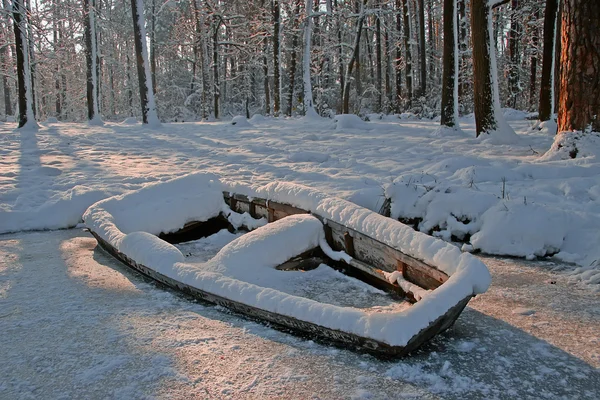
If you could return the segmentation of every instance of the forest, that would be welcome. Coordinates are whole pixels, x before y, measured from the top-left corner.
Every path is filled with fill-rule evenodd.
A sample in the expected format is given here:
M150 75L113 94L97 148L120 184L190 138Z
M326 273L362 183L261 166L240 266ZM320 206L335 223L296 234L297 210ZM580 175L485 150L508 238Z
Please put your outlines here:
M575 125L565 123L562 130L584 129L596 116L598 77L598 54L584 42L599 44L593 22L580 21L583 15L597 14L593 0L550 1L530 0L375 0L353 1L338 0L182 1L138 0L130 2L98 0L4 1L0 47L4 120L16 113L19 96L19 54L24 54L30 71L32 112L39 121L51 116L61 121L80 121L100 115L109 122L145 114L148 89L144 77L148 73L159 119L163 121L192 121L246 115L294 116L314 112L322 116L351 113L363 116L369 113L410 113L427 118L441 117L445 125L453 126L451 114L466 115L475 111L478 133L494 130L503 123L494 114L494 107L506 107L538 113L542 122L558 112L559 94L571 88L591 105L586 117L574 117ZM567 69L574 71L580 67L588 82L580 85L569 79ZM141 36L135 19L141 16ZM574 65L565 61L574 58Z

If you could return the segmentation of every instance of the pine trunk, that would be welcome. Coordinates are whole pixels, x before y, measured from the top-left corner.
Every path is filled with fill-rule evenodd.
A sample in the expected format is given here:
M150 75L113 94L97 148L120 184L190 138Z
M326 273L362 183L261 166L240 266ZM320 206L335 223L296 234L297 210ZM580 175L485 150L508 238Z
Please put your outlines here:
M456 67L457 63L456 44L456 0L444 0L443 7L443 29L444 41L443 64L442 90L441 111L441 125L452 127L456 126L457 108Z
M279 116L280 110L280 92L281 88L280 71L280 64L279 60L280 56L280 9L279 0L273 0L272 6L273 20L273 72L274 78L273 97L274 101L273 108L273 112L274 116Z
M561 54L560 63L561 67L558 124L558 132L577 130L582 131L589 129L600 133L600 9L596 0L563 0L561 32Z
M32 76L30 72L28 36L27 21L27 14L26 9L22 0L14 0L13 5L13 12L15 43L17 66L18 95L19 115L19 120L18 127L21 128L30 123L35 123L35 119L33 109L32 84L31 80Z
M426 58L427 60L426 52L425 29L425 19L424 4L424 0L419 0L419 38L420 60L420 95L425 97L427 88L427 71Z
M490 8L488 4L488 0L471 0L471 18L473 53L474 81L474 107L476 123L476 136L497 129L497 123L494 111L494 91L492 78L491 51L491 44L489 28Z
M547 0L544 21L542 68L539 99L539 115L538 117L540 121L546 121L550 119L553 111L552 106L553 82L554 56L556 36L555 32L557 11L558 11L558 0Z
M401 0L402 4L403 22L404 39L405 59L405 73L406 81L407 101L409 108L411 103L413 95L412 80L412 70L411 47L411 40L410 23L408 7L408 0Z

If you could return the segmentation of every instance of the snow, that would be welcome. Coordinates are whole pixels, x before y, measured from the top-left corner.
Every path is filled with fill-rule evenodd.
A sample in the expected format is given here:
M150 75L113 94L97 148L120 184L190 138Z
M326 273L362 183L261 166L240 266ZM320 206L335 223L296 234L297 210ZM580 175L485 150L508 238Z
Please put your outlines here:
M354 129L361 130L366 130L371 128L368 123L364 121L356 115L352 114L339 114L334 117L334 125L336 130Z
M38 132L14 131L14 123L0 123L0 232L65 228L77 225L85 209L98 200L197 171L215 173L225 181L231 180L259 186L278 180L299 183L379 211L387 197L392 199L392 217L414 220L420 230L454 240L462 236L472 248L469 237L478 234L479 251L493 253L500 249L514 249L515 256L540 254L558 246L555 258L577 264L568 269L573 279L593 283L598 275L600 210L600 166L597 140L586 136L576 159L570 158L564 146L550 151L555 137L531 128L532 120L510 120L511 124L519 134L520 142L510 145L494 145L475 139L472 116L459 119L464 135L437 137L432 133L439 127L435 122L394 118L362 123L370 129L334 129L332 119L275 119L256 116L251 120L255 128L239 129L226 122L210 122L171 124L150 131L141 124L118 124L107 122L102 128L80 124L53 123L41 127ZM544 216L552 216L544 229L535 231L535 239L512 245L520 230L534 231L534 227L526 225ZM511 211L527 215L523 221L513 218L501 223L503 234L495 234L495 228L481 219L487 211L486 222L507 215L504 205Z
M151 185L137 191L103 200L91 206L83 216L86 226L128 257L166 276L204 291L267 311L314 323L332 329L351 332L359 336L372 338L396 346L404 346L415 335L466 297L485 292L490 284L490 274L479 260L449 244L412 230L407 226L341 199L329 197L323 193L310 188L290 183L274 182L263 186L247 187L238 182L220 182L207 174L193 174L166 182ZM450 279L435 291L425 296L424 291L412 290L420 301L417 306L397 313L371 314L351 308L339 307L288 294L281 290L281 279L288 273L272 269L296 256L320 245L324 252L336 260L350 260L348 255L333 252L324 239L323 224L311 215L295 215L260 227L226 245L213 259L201 264L184 263L184 256L177 248L150 234L172 231L191 221L205 221L220 214L224 207L223 190L290 204L315 212L323 218L337 222L435 266L450 275ZM403 286L414 289L412 285L395 277Z
M231 121L231 125L235 125L237 127L252 127L252 126L248 120L243 116L238 115L238 116L233 117Z
M573 286L559 272L550 272L550 265L488 258L495 282L489 292L474 299L448 334L433 340L426 348L404 359L392 362L322 345L247 320L218 307L196 303L153 285L96 247L96 241L84 231L72 230L10 234L0 237L0 331L0 377L0 398L77 398L83 395L93 398L173 398L208 397L244 399L269 398L350 398L354 396L377 398L533 398L598 398L600 378L596 367L600 366L599 303L597 295ZM512 313L518 306L536 310L535 314L527 316ZM543 284L551 278L556 284Z

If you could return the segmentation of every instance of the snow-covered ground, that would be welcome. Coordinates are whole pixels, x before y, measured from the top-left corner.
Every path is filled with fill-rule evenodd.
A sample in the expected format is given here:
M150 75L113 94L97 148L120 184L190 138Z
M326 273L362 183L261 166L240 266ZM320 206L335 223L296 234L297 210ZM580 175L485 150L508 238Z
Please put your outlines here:
M485 257L495 280L489 291L473 300L452 329L409 358L391 362L314 343L244 319L219 307L196 303L150 283L98 248L94 239L81 229L55 231L8 234L0 237L0 399L78 398L217 398L230 399L303 398L356 398L367 399L413 398L488 399L501 398L598 399L600 394L600 298L585 287L577 289L565 276L549 271L554 265Z
M0 243L0 398L75 398L139 398L154 397L191 398L600 398L600 307L598 266L600 171L596 138L590 137L579 158L570 160L567 144L545 155L554 140L545 130L531 132L523 114L512 112L510 123L521 138L513 145L495 145L473 138L473 120L461 119L464 136L439 137L435 122L372 116L369 123L346 117L335 120L254 118L249 121L172 124L149 130L137 124L43 124L38 132L14 130L14 124L0 124L0 232L75 227L87 207L99 199L192 172L212 172L223 178L262 184L280 180L305 184L378 211L382 207L385 193L392 197L393 216L419 219L421 229L446 238L471 235L471 246L489 252L532 257L557 252L560 259L579 263L583 268L553 260L529 261L485 257L494 279L489 291L473 300L452 329L408 359L391 362L324 346L248 321L221 308L194 303L151 284L97 248L95 240L81 229L2 234Z
M553 143L552 126L529 132L532 121L525 120L526 113L510 110L504 114L520 137L514 144L496 145L474 137L472 118L461 118L462 133L441 137L437 122L372 115L369 123L352 116L339 116L335 119L275 119L256 116L247 121L238 117L235 121L171 124L152 129L129 123L103 125L44 123L38 132L14 130L13 123L0 123L0 232L66 227L76 225L87 206L102 198L192 172L212 172L223 178L253 183L266 183L277 180L301 183L350 200L373 210L380 210L385 196L392 197L391 216L416 220L418 229L448 239L470 239L464 250L478 249L490 254L513 255L531 259L554 254L557 259L580 265L568 271L573 279L595 284L600 282L600 165L600 139L590 134L574 160L569 158L570 146L568 140L559 143L549 152Z

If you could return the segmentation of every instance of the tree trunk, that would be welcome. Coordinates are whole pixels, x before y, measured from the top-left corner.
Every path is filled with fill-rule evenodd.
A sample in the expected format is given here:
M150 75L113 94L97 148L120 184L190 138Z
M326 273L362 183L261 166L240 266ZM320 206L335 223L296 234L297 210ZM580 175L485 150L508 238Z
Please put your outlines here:
M88 121L96 121L99 117L98 105L97 76L97 51L96 46L94 0L83 0L84 10L84 33L86 49L86 63L87 67L86 72L87 92Z
M425 97L427 88L427 75L426 52L425 29L425 19L424 4L424 0L419 0L419 38L420 60L420 95Z
M29 53L27 21L27 14L26 9L22 0L14 0L13 5L13 13L17 69L18 91L19 119L18 127L21 128L27 125L32 126L37 126L34 115L33 106L32 84L31 79L32 78L29 59Z
M359 55L360 42L362 30L363 25L365 17L364 10L364 6L361 6L360 12L357 23L357 29L353 51L352 56L349 62L345 79L344 93L343 98L343 109L342 114L349 114L349 98L351 75L352 75L355 63L357 63Z
M11 99L10 86L8 78L8 66L11 65L8 55L8 47L10 41L8 37L8 29L3 31L5 39L4 43L0 46L0 64L3 68L2 75L2 81L4 97L5 115L8 116L13 114L12 109Z
M402 0L403 18L404 41L405 55L405 73L406 81L407 101L409 108L412 101L413 94L412 90L412 69L411 50L410 46L411 40L410 24L408 8L408 0Z
M589 129L600 133L600 9L596 0L563 0L561 35L562 42L560 63L561 67L558 124L558 132L577 130L582 131Z
M151 14L150 35L149 39L150 51L150 60L151 74L152 86L155 96L157 92L156 75L156 41L155 37L156 23L156 0L152 0L151 7Z
M382 111L382 87L383 83L382 74L382 54L381 31L381 23L380 16L377 16L376 19L376 68L377 102L377 111L380 112Z
M294 92L296 71L297 67L297 56L298 36L297 32L298 26L298 19L294 19L292 30L292 41L291 54L289 76L289 87L288 104L287 108L286 115L292 116L293 106ZM296 0L294 15L299 15L300 9L301 0Z
M508 66L508 74L509 98L510 107L515 108L517 107L516 101L519 91L519 68L520 62L519 45L520 28L518 12L519 10L519 0L511 0L511 6L512 10L510 27L508 41L510 62Z
M143 0L131 0L133 24L134 26L134 36L138 77L143 124L159 125L159 121L156 113L156 109L151 79L151 73L149 64L147 47L146 42L146 36Z
M490 35L490 8L488 4L488 0L471 0L471 19L473 51L474 83L474 104L476 124L476 136L488 132L496 130L498 126L495 116L494 109L494 83L492 79L492 71L491 56L496 56L490 52L494 50Z
M219 104L220 93L220 89L219 70L218 71L219 64L218 37L220 26L222 22L219 16L216 16L217 19L213 34L213 78L214 82L213 89L213 110L215 119L219 119L220 115Z
M400 113L402 110L401 106L402 86L402 50L400 44L400 40L397 40L396 51L396 61L395 66L396 78L395 82L396 90L396 97L395 108L397 113ZM399 35L402 25L402 17L400 11L402 7L401 0L396 0L396 30Z
M529 103L529 110L533 109L535 102L536 89L537 71L537 66L538 56L537 49L539 40L538 37L538 29L536 25L539 18L539 9L536 9L532 18L529 22L533 25L531 35L532 35L530 52L531 52L530 64L530 68Z
M467 32L466 3L469 0L458 0L457 6L458 10L459 45L460 74L459 75L459 95L460 103L462 103L464 109L466 94L468 90L468 81L466 76L467 52L468 47L467 42L468 41Z
M304 31L304 42L303 65L303 83L304 87L303 96L303 102L305 115L310 116L315 116L317 114L314 108L311 78L311 58L312 24L312 16L311 18L313 4L313 0L306 0L305 8L306 16Z
M444 41L443 64L442 90L441 113L441 125L453 127L457 124L458 110L458 85L457 78L458 56L456 53L457 29L456 25L457 23L456 0L444 0L443 7L443 31Z
M552 106L553 82L554 60L556 37L555 31L556 23L556 19L558 8L558 0L547 0L544 21L542 68L539 99L539 115L538 117L540 121L546 121L550 119L553 111Z
M280 9L279 0L273 0L272 6L273 20L273 73L274 77L273 98L274 99L273 112L274 116L279 116L280 110L280 93L281 89L280 70Z

